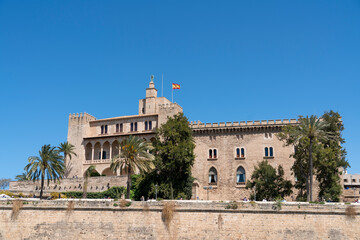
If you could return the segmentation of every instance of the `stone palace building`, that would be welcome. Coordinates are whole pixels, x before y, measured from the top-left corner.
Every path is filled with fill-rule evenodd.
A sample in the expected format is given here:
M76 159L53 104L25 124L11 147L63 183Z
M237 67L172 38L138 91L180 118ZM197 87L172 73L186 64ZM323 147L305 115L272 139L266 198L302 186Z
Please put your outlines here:
M196 180L193 185L193 199L237 200L241 198L250 196L250 191L245 189L245 182L251 175L256 165L261 161L265 159L276 168L280 163L285 171L285 177L290 180L295 180L290 171L294 160L289 157L295 148L284 146L283 142L279 141L275 135L285 125L298 123L295 119L287 120L269 120L213 123L189 122L196 144L195 153L196 157L192 172ZM111 158L119 153L118 143L130 135L135 135L150 142L155 135L156 129L166 122L168 117L183 111L182 107L170 101L164 97L157 97L157 90L152 79L146 91L146 98L139 100L139 110L137 115L117 117L104 119L98 119L87 113L81 114L69 114L68 142L74 145L78 156L72 157L70 178L82 177L87 168L91 165L95 166L98 173L106 175L103 180L110 176L121 176L121 172L113 173L110 169Z

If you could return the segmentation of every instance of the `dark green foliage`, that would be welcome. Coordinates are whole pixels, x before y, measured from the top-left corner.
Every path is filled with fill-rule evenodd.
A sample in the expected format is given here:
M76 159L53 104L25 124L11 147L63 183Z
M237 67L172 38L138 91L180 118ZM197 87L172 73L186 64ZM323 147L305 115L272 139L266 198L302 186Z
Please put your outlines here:
M329 124L326 130L333 133L332 138L326 139L321 142L323 146L318 153L317 161L314 161L314 166L316 170L316 179L318 180L320 187L319 198L327 200L330 199L333 201L338 201L341 194L340 176L342 173L342 169L349 167L349 164L345 157L346 157L346 150L340 145L346 142L342 137L341 133L344 129L340 114L336 112L331 111L326 113L321 117Z
M141 195L147 198L155 198L157 188L157 198L172 199L179 197L185 199L191 199L193 178L191 175L191 169L194 163L195 156L194 151L195 146L192 135L192 131L189 126L187 118L181 113L180 113L172 117L168 118L167 122L158 129L156 138L153 142L155 159L154 163L155 169L151 172L140 177L136 182L135 199L140 199Z
M322 131L326 133L326 136L312 138L312 153L313 167L316 179L319 183L320 190L319 195L319 199L330 199L334 201L340 201L341 190L340 177L342 169L349 167L349 164L345 158L346 156L346 150L340 145L346 142L342 137L341 133L344 129L340 114L331 110L330 112L325 112L321 118L324 123L323 126ZM283 128L283 132L278 135L279 139L285 141L287 145L295 145L295 153L291 155L295 160L292 170L297 178L297 181L294 187L299 190L297 200L306 200L306 183L309 178L310 141L310 137L299 138L298 126L287 126ZM300 116L299 121L301 122L303 118Z
M110 198L114 199L118 199L122 197L122 196L125 192L125 187L119 186L121 187L112 187L105 191L101 192L88 192L87 194L87 198L90 199L102 199L110 197ZM79 191L70 191L68 192L62 192L62 194L66 196L68 198L82 198L83 196L83 192Z
M248 180L246 184L246 188L249 189L249 188L254 190L255 185L256 187L256 199L260 200L264 199L271 200L278 198L284 198L285 196L289 196L292 192L292 185L291 181L284 179L284 171L281 165L279 165L278 169L273 168L266 160L259 163L258 167L256 167L251 177L252 181ZM254 199L254 195L252 195L251 198Z
M90 177L96 177L101 176L100 173L99 173L96 171L90 173Z

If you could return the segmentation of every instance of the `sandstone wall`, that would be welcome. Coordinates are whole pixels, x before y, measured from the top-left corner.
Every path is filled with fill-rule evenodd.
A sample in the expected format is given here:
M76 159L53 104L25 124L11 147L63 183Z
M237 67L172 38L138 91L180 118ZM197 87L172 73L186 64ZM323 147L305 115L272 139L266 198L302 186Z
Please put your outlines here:
M130 207L116 207L112 201L76 201L74 210L67 210L68 201L50 201L34 202L28 201L17 214L12 209L13 204L8 201L0 201L0 240L15 239L148 239L297 239L360 239L359 214L351 216L344 214L348 205L330 205L284 204L280 210L273 210L274 203L237 203L239 208L235 210L225 209L229 203L198 201L200 202L176 202L175 211L172 219L166 221L162 212L164 202L133 202ZM360 208L356 206L355 211L359 212Z
M100 177L88 177L88 192L101 192L106 190L111 187L116 186L126 186L127 176L121 176L111 177L104 176ZM84 179L82 178L70 178L68 179L63 179L59 182L50 182L48 186L45 180L44 193L58 192L77 191L83 191ZM40 181L14 181L10 183L9 190L13 192L21 192L25 194L29 194L33 195L34 194L39 195L41 187Z

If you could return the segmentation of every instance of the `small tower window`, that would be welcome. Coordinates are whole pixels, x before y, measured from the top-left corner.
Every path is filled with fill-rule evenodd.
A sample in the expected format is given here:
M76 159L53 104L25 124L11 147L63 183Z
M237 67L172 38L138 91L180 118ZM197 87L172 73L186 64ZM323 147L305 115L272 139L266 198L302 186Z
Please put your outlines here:
M236 148L236 157L239 158L240 158L240 149L238 148Z
M135 122L134 127L134 131L137 131L137 122Z
M116 132L119 132L119 124L116 124Z
M149 121L149 130L152 130L152 121Z
M134 131L134 124L132 122L130 125L130 130L131 132Z
M102 125L101 128L101 134L104 134L104 125Z
M121 122L120 127L120 132L123 132L123 124Z
M270 152L270 157L273 157L273 148L271 147L269 148Z
M104 128L104 133L107 134L108 130L108 125L105 125Z
M209 149L209 158L211 159L213 157L213 153L212 149Z
M145 121L145 130L148 130L148 123L149 122Z
M217 158L217 151L218 150L214 149L213 148L214 158Z

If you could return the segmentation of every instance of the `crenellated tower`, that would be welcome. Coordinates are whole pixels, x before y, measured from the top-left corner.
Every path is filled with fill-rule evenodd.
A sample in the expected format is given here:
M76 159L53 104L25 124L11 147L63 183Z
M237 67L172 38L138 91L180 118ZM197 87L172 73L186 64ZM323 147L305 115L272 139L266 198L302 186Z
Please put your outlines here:
M85 151L83 143L83 139L87 136L89 129L89 122L97 119L88 113L84 112L84 113L69 114L68 134L67 141L75 146L75 151L77 154L77 156L72 156L72 159L65 159L65 163L68 168L70 173L68 177L71 178L74 176L83 177L80 175L83 171L83 161L85 158Z

